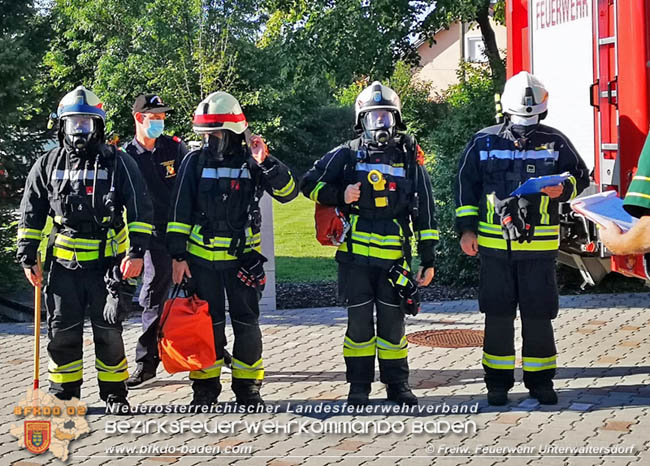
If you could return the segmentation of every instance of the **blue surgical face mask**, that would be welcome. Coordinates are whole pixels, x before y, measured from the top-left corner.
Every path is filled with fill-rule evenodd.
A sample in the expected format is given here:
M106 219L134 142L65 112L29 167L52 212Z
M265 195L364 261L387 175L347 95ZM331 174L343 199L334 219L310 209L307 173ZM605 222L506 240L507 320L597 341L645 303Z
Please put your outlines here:
M147 137L151 139L155 139L159 137L163 133L164 127L164 120L149 120L149 125L145 130Z

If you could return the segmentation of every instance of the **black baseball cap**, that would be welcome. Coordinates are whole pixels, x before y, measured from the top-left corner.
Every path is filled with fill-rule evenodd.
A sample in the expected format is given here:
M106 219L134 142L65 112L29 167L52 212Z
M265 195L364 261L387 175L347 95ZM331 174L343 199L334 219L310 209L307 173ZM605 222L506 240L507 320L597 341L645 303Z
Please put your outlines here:
M154 94L140 94L136 99L132 109L132 113L162 113L169 112L171 108L163 103L162 99L158 95Z

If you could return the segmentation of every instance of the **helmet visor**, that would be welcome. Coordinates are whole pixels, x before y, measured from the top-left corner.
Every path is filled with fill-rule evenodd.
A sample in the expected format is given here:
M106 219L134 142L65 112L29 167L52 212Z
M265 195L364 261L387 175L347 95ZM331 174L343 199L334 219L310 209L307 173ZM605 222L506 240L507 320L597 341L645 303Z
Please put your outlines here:
M94 118L88 115L73 115L65 118L65 128L64 130L67 135L86 135L90 134L94 132L95 126Z
M393 127L395 124L395 118L394 113L388 110L379 109L375 110L372 110L364 114L363 119L363 125L366 130L388 129Z

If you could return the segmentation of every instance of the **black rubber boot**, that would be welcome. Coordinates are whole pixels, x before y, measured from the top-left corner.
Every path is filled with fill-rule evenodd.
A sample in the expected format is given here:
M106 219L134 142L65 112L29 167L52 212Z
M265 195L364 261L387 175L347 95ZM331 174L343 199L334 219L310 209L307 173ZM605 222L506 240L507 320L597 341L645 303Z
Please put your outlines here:
M130 415L130 406L126 398L126 397L111 394L107 396L106 403L106 414L111 413L117 415Z
M371 383L351 383L348 396L348 404L354 406L361 406L369 404L369 396L371 389Z
M540 404L549 405L554 405L558 403L558 397L556 391L551 387L537 387L529 390L530 396L538 400Z
M402 383L392 384L387 384L387 396L389 400L401 405L418 405L418 399L411 390L409 385L406 381Z
M146 366L139 362L133 374L126 380L126 384L128 388L132 388L141 387L156 377L156 370Z
M264 405L264 402L260 394L261 380L245 379L232 379L232 388L236 398L236 403L241 405L250 406Z
M508 391L504 389L489 389L488 391L487 398L488 404L494 406L502 406L507 404L509 400L508 397Z
M198 383L194 380L193 387L193 398L190 405L209 406L216 404L222 388L221 384L218 380L216 384L212 383Z

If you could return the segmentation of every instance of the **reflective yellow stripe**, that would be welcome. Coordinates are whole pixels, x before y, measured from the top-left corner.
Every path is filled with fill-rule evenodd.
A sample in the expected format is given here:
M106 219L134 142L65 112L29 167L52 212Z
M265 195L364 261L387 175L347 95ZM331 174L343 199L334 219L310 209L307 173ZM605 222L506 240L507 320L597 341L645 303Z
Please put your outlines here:
M40 241L42 237L42 230L33 229L27 228L19 228L18 231L18 239L31 239L38 240Z
M550 220L550 217L548 213L548 208L550 199L547 195L543 195L541 196L540 205L540 212L541 218L540 223L545 225L549 224Z
M75 259L75 257L77 261L90 261L99 259L99 251L91 251L87 252L79 251L73 251L53 246L53 256L65 260L71 261Z
M534 237L541 236L552 236L559 235L560 230L559 225L555 225L553 226L535 226L534 233Z
M487 210L486 215L486 219L488 223L492 223L493 222L494 212L494 206L493 195L491 194L487 194L486 197L486 206Z
M408 354L408 343L406 337L402 337L400 343L396 345L391 343L384 339L377 337L377 354L379 359L390 360L407 358Z
M530 243L526 242L520 243L517 241L510 241L510 249L513 251L551 251L559 249L559 237L549 240L541 240L533 239ZM506 240L501 238L493 238L484 236L479 233L478 242L479 246L494 249L507 250L508 246Z
M259 359L258 361L251 365L249 365L240 360L233 357L232 360L232 377L239 379L251 379L260 380L264 378L264 373L263 360Z
M352 253L354 254L382 259L391 260L396 260L402 257L402 250L392 250L382 249L377 247L364 245L353 243L352 246ZM339 251L344 252L348 252L347 243L345 242L339 247Z
M493 369L510 370L514 370L515 366L515 355L501 356L492 355L488 353L483 352L482 364Z
M150 224L142 222L132 222L128 224L128 231L131 232L136 233L151 234L154 227Z
M224 362L223 358L215 361L213 365L203 369L195 371L190 371L189 377L193 380L197 380L216 378L220 378L221 372Z
M235 260L238 258L227 253L227 250L213 250L207 249L192 242L188 242L186 250L192 254L203 259L214 262L217 261L226 261ZM252 245L244 248L244 253L253 250L257 251L261 253L261 245Z
M356 230L357 223L360 218L356 215L351 215L351 225L352 253L368 257L372 257L389 260L395 260L399 259L403 256L402 247L402 238L397 235L381 235L374 233L370 233ZM348 252L347 242L343 242L339 247L339 251L344 252ZM391 246L398 249L388 249Z
M523 371L534 372L545 370L554 369L557 367L557 354L546 358L526 357L522 357Z
M416 240L420 241L421 240L439 240L439 232L438 230L430 229L426 229L428 230L415 231L415 236Z
M289 182L282 188L278 190L273 189L272 191L274 195L278 196L279 197L285 197L292 193L296 186L293 177L292 177L290 172L289 171L290 178Z
M310 194L309 197L311 200L318 203L318 194L320 190L324 187L326 183L324 182L318 182L315 187Z
M480 221L479 224L479 232L489 233L499 235L503 234L502 233L502 228L500 225L492 224Z
M169 232L180 233L189 235L191 230L191 225L178 222L169 222L167 225L167 232Z
M128 377L128 364L126 358L125 358L116 365L110 366L102 362L100 359L96 358L95 365L98 372L97 376L99 381L112 382L120 382L126 380Z
M346 336L344 339L343 353L344 357L366 357L370 356L374 357L376 352L376 337L374 337L369 340L365 342L355 342Z
M465 205L461 206L456 209L456 217L474 216L478 216L479 214L479 206Z
M48 379L54 383L61 383L74 382L82 380L83 374L83 362L81 359L59 366L52 360L50 358L48 365Z
M632 192L627 192L626 196L639 197L650 199L650 195L644 193Z
M568 179L571 183L573 188L572 193L569 199L570 200L574 199L577 195L577 182L574 176L570 176Z
M66 247L82 249L91 250L98 250L100 245L100 240L89 239L83 238L74 238L66 236L62 234L57 234L55 241L55 245Z
M650 182L650 177L643 176L639 175L637 175L633 177L633 180L643 181Z

